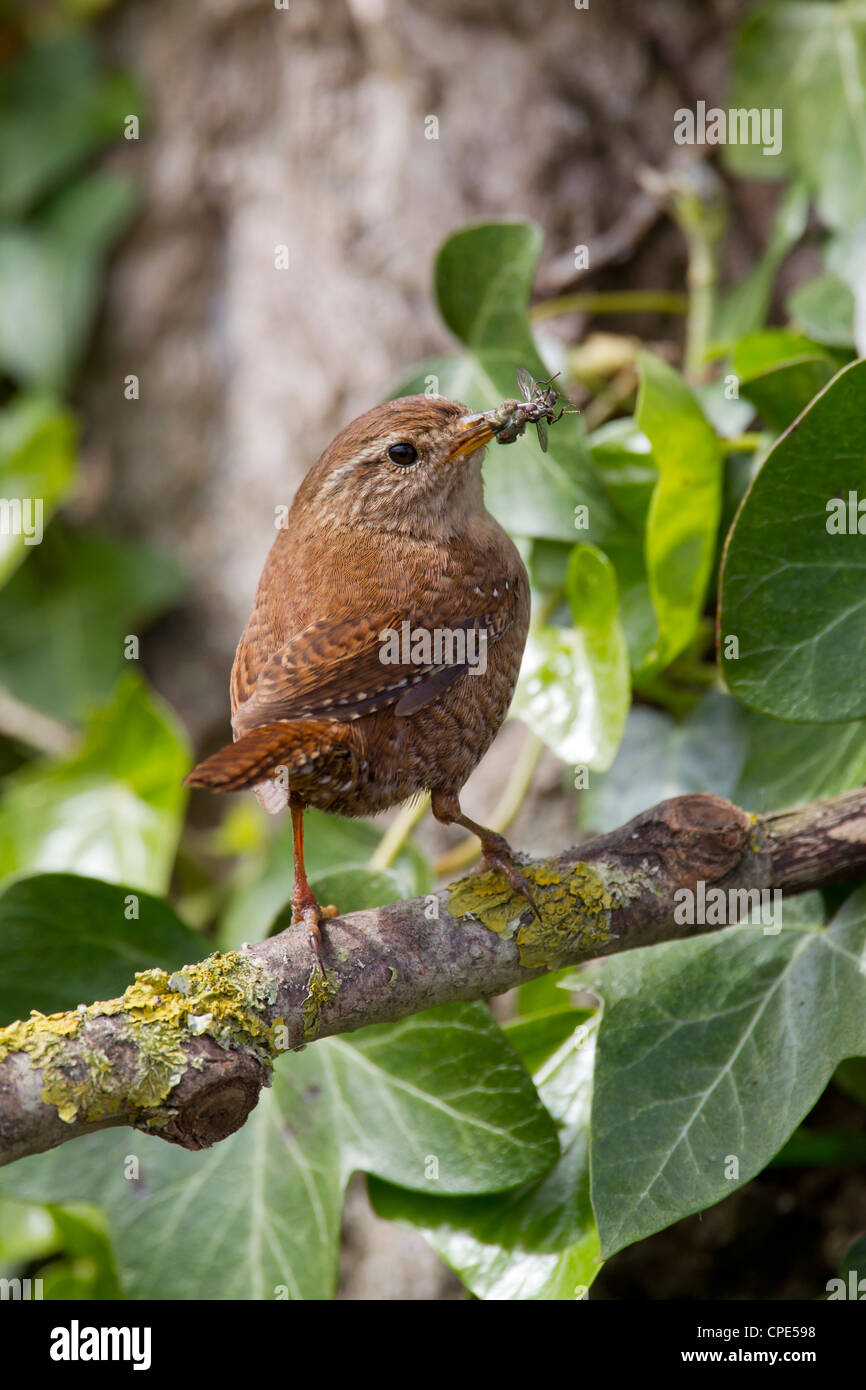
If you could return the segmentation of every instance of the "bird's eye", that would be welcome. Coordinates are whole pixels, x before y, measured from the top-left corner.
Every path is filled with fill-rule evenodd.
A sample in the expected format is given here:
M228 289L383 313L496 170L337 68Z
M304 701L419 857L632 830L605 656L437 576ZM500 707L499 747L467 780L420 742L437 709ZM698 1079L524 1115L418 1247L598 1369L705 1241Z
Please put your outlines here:
M388 450L388 455L393 463L403 466L407 466L412 464L417 461L418 457L417 451L414 445L408 442L402 442L392 445Z

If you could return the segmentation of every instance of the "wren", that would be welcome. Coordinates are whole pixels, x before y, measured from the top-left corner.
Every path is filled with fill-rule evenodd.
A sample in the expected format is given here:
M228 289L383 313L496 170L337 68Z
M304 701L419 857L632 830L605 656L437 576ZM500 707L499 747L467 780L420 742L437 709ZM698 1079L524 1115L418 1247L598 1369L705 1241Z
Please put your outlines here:
M392 400L365 413L343 429L308 472L266 560L249 622L240 640L231 675L233 742L193 768L185 783L222 792L251 788L267 811L291 810L294 856L293 923L303 922L321 967L319 921L337 909L320 908L305 878L302 813L307 805L353 818L379 812L429 789L433 814L443 824L459 824L479 837L485 867L495 867L536 908L504 838L462 814L459 793L504 721L515 688L528 629L531 597L526 569L512 541L484 507L481 470L485 447L501 428L502 410L479 415L445 397L424 395Z

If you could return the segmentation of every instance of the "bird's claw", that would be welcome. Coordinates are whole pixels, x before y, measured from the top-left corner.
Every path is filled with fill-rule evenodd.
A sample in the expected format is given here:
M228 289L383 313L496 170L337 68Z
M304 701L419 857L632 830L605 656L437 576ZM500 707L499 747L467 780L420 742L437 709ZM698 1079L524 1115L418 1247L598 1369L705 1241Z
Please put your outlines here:
M482 864L485 869L497 869L505 876L511 887L527 901L539 922L542 921L541 913L524 877L514 863L512 851L503 836L496 836L482 843L483 852Z
M313 894L309 893L301 898L293 898L291 926L303 926L319 968L324 976L326 972L322 956L322 939L319 925L320 921L336 917L339 911L333 904L321 908Z

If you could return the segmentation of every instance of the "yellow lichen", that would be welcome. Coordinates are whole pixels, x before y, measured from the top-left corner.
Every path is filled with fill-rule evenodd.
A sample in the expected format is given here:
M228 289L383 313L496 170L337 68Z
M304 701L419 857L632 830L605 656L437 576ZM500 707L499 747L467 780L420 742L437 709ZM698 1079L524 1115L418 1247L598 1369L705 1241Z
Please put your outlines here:
M34 1011L29 1018L0 1029L0 1061L12 1053L24 1053L43 1074L42 1100L55 1106L62 1119L93 1121L118 1111L159 1109L190 1061L183 1044L188 1036L206 1032L223 1046L246 1047L269 1067L274 1051L266 1007L275 998L275 984L267 972L246 954L231 952L212 956L171 976L160 968L139 972L121 997L49 1016ZM123 1053L125 1065L121 1068L81 1031L88 1021L118 1015L123 1019L112 1035L112 1047ZM152 1114L147 1121L157 1127L167 1121L167 1112ZM129 1078L130 1054L121 1046L130 1044L133 1073ZM192 1018L202 1025L190 1030Z
M448 904L449 913L456 918L473 917L505 939L515 937L521 964L528 968L557 968L596 952L610 940L610 911L640 891L618 867L601 862L591 864L580 862L564 870L548 864L522 866L520 872L527 881L541 915L540 921L498 870L490 870L461 881L451 889Z
M340 987L339 977L334 970L323 972L318 963L314 963L308 982L306 996L303 1002L301 1011L304 1040L309 1041L317 1036L323 1010L336 996Z

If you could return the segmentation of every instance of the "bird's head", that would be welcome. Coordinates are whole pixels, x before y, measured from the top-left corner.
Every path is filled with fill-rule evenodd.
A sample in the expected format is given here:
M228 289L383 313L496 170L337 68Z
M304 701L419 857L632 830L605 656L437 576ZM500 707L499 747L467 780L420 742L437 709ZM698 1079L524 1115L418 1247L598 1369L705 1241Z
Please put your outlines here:
M363 526L384 532L398 532L441 541L461 532L483 508L481 469L484 447L495 435L494 425L484 415L471 415L466 406L441 396L418 395L388 401L359 416L341 431L309 471L296 496L292 514L303 514L306 521L320 527Z

